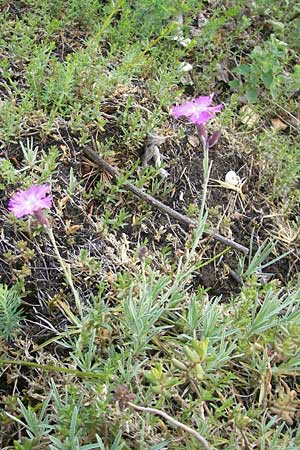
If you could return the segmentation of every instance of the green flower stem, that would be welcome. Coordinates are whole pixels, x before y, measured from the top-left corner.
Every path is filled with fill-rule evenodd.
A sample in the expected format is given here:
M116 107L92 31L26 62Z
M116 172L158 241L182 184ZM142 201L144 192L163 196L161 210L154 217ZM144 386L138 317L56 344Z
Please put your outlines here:
M192 259L194 255L199 242L203 235L207 217L205 210L207 196L208 186L212 164L212 162L209 162L209 152L208 145L207 140L203 147L204 152L203 161L203 175L204 179L203 186L202 197L199 215L198 224L195 233L195 238L189 255L189 259Z
M45 226L45 227L54 249L58 260L65 275L67 281L70 287L74 297L77 310L78 310L80 317L82 317L82 307L80 298L78 292L74 286L71 272L70 267L69 265L64 262L59 252L53 232L52 228L47 226ZM72 314L73 317L70 317L73 323L74 317Z

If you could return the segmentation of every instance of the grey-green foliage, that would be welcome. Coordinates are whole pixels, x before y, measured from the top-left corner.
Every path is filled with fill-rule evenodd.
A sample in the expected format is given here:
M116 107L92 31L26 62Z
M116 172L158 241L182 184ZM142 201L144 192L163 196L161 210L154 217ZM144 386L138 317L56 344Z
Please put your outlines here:
M9 339L18 331L20 327L20 323L23 318L23 312L20 307L21 303L21 297L19 292L16 287L8 288L8 286L4 284L0 284L0 338Z
M261 335L272 328L288 326L291 322L295 326L300 324L300 313L298 307L300 294L298 290L290 293L284 293L280 290L276 293L270 288L265 295L263 303L259 303L258 298L253 305L251 315L252 316L247 325L246 334L249 338L254 335Z

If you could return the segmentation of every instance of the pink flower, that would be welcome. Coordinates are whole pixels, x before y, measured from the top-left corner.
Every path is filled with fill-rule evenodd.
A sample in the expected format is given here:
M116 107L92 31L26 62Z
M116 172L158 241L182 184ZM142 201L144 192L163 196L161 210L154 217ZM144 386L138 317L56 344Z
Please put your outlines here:
M185 116L192 122L197 125L205 123L213 117L214 117L215 113L220 112L223 107L222 103L216 106L209 106L211 105L214 94L209 95L211 96L201 96L197 98L187 102L183 104L172 108L172 115L176 118L181 116Z
M29 189L20 191L15 194L10 200L9 203L8 208L17 218L21 218L27 215L35 215L41 223L46 225L48 224L47 220L44 216L42 210L44 208L50 208L52 204L52 199L51 195L48 195L51 190L50 185L43 184L45 185L32 185Z

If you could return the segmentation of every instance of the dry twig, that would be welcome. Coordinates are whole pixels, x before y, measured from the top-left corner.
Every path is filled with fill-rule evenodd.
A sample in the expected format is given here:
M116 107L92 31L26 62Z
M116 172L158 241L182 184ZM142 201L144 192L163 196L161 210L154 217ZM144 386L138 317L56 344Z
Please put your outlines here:
M171 208L135 186L135 185L128 181L125 181L124 186L126 188L140 198L149 203L164 213L174 218L180 222L185 224L193 228L197 227L198 224L196 220L192 219L187 216L180 213ZM84 150L85 155L92 161L101 169L109 173L114 177L120 176L120 172L116 168L112 166L108 163L102 158L92 149L90 147L86 147ZM246 254L248 253L248 249L244 246L236 242L217 233L212 232L205 230L205 233L214 239L222 243Z
M194 436L202 445L206 450L211 450L211 448L208 443L206 439L195 430L180 422L169 415L163 411L160 410L155 408L138 406L128 401L128 405L137 411L143 412L147 412L153 414L158 415L162 417L171 423L175 426Z

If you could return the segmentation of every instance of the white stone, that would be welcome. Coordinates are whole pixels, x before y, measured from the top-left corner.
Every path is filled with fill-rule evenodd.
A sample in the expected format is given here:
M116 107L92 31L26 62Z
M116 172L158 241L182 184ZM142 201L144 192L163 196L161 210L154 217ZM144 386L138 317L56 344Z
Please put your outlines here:
M181 62L179 66L179 70L184 72L188 72L192 70L193 69L193 65L189 63L185 62Z
M228 172L225 177L225 182L234 186L238 186L240 184L241 180L241 178L232 170Z

